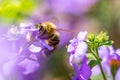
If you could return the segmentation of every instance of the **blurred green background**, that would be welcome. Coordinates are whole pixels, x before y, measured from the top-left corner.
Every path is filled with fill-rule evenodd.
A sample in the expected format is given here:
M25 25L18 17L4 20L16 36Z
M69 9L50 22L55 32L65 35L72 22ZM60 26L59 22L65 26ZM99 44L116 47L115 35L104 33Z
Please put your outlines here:
M77 1L79 0L68 0L64 1L64 0L39 0L0 0L0 28L9 27L14 24L18 24L22 22L29 22L36 23L41 21L48 20L54 17L54 21L56 20L58 27L61 28L69 29L82 31L86 30L91 33L98 33L101 31L107 31L110 36L110 40L111 38L114 42L115 49L120 47L120 2L119 0L80 0L80 2ZM71 66L68 63L68 59L69 55L65 46L68 45L70 39L77 35L75 34L71 35L68 39L64 39L63 41L63 38L71 34L71 33L62 32L60 35L60 44L47 61L46 60L44 66L41 70L40 76L42 77L42 80L70 80L70 78L73 74L73 70ZM90 2L93 1L93 3ZM69 5L66 4L68 3Z

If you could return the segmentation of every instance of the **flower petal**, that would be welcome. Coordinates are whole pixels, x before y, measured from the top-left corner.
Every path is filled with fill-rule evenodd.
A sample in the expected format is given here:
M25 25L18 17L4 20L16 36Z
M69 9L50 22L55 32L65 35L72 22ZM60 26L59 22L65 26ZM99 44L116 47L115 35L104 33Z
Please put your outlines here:
M116 51L116 55L117 53L120 57L120 49L117 49Z
M74 55L70 55L69 60L70 65L72 66L72 62Z
M110 51L108 47L106 46L102 46L98 48L98 50L100 58L102 58L106 57L110 55Z
M73 52L75 49L73 45L71 44L69 44L68 47L67 52Z
M115 80L120 80L120 67L117 71L115 78Z
M11 60L7 62L4 64L3 65L3 72L5 75L9 75L13 69L16 62L15 58L14 60Z
M72 67L74 63L75 64L80 64L84 56L85 55L82 55L78 57L73 56L76 54L71 54L69 58L69 62Z
M83 56L87 51L88 47L86 43L84 42L78 42L78 45L75 51L75 57L80 57L82 55Z
M80 66L79 78L81 79L82 78L84 80L88 80L90 78L92 71L91 73L91 68L90 67L87 63L86 56L84 56L81 67Z
M78 40L81 41L85 40L86 37L88 33L89 32L85 31L83 32L79 32L78 36L77 37Z
M29 48L30 51L34 53L40 52L42 48L34 45L32 44Z
M38 62L27 59L24 59L23 61L18 64L18 66L19 66L25 69L23 72L23 74L28 74L33 72L38 69L39 65Z

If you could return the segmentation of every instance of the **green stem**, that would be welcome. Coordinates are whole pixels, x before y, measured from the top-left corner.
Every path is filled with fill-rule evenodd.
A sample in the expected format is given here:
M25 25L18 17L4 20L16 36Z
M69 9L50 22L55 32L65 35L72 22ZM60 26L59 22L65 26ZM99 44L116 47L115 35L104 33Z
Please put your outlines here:
M99 57L98 48L98 46L95 50L95 52L96 52L98 57Z
M101 60L99 63L99 66L104 80L106 80L106 77L103 69L101 64ZM98 47L97 47L95 52L96 52L98 57L97 59L99 62L100 59L99 58Z
M113 77L113 80L115 80L115 77Z
M94 51L92 49L91 51L92 55L97 59L99 58L96 56Z
M104 72L100 61L99 65L102 75L104 80L107 80Z
M90 50L92 54L96 59L98 62L99 60L99 64L98 64L100 68L102 75L104 80L106 80L106 77L103 69L101 63L99 56L98 49L98 47L94 49L94 52L92 49ZM95 54L96 54L96 55L95 56Z

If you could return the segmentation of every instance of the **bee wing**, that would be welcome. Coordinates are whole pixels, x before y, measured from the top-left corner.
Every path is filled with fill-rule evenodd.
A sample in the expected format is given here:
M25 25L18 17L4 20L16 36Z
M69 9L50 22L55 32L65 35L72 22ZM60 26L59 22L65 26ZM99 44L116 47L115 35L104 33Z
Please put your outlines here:
M64 29L59 28L55 30L62 32L60 31L62 31L74 33L78 33L79 31L74 30L76 31L72 30Z

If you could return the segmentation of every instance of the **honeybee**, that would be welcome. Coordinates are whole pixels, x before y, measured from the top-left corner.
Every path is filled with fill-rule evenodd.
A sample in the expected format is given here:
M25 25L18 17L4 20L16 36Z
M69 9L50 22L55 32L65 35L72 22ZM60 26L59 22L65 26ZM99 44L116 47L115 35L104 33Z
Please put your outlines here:
M42 22L44 23L37 24L36 23L35 28L39 30L39 34L38 32L39 36L37 36L41 39L45 39L45 42L49 45L54 48L56 47L60 40L59 39L59 34L56 30L56 27L53 23L49 22Z
M44 51L45 55L49 55L53 52L51 51L54 51L59 43L60 39L59 38L59 34L56 29L56 27L53 23L49 22L43 22L38 24L37 25L36 23L35 28L38 29L38 35L39 33L38 38L41 39L45 40L45 43L51 47L54 49L52 50L48 50L47 47Z
M59 32L57 31L61 30L60 31L75 32L74 31L62 29L58 29L56 27L52 22L41 22L43 23L35 24L35 29L39 30L38 31L37 35L38 33L37 37L38 39L43 40L44 40L45 44L44 45L46 44L50 46L51 48L52 46L52 50L45 48L44 49L44 54L46 55L50 55L56 48L60 41L59 36Z

